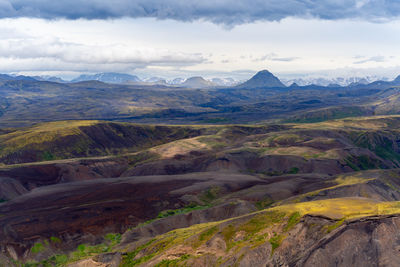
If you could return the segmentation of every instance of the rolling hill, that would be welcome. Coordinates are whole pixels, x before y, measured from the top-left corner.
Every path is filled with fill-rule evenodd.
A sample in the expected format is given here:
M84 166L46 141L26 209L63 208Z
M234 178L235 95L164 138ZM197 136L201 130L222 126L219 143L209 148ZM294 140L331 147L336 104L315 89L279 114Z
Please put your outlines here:
M346 262L354 256L348 247L359 246L375 262L380 262L393 254L391 249L377 251L376 244L393 244L399 212L400 190L399 116L368 117L341 119L316 123L297 123L253 125L163 126L97 121L66 121L43 123L29 127L3 130L0 136L3 165L0 169L0 226L1 263L11 266L16 263L21 265L80 266L111 263L123 266L185 265L276 265L279 261L289 265L310 266L322 262L332 264L338 260ZM367 243L388 224L392 227L370 248ZM53 154L53 158L25 156ZM364 263L362 256L356 262Z
M267 71L262 71L240 87L170 87L162 85L117 84L94 81L66 83L7 78L0 81L0 265L13 266L247 266L304 266L350 264L365 266L400 262L397 251L400 190L400 124L397 81L354 85L346 87L296 86L283 87L278 79ZM200 79L193 79L195 83L206 84Z

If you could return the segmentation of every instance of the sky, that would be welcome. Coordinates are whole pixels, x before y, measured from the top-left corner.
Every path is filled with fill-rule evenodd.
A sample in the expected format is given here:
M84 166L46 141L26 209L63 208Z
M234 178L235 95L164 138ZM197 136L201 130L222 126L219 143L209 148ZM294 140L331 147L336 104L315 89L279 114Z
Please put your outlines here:
M185 0L115 0L111 1L97 0L0 0L0 73L9 73L31 75L52 75L70 79L84 73L115 72L134 74L142 78L157 76L168 78L198 76L211 77L231 77L241 80L248 78L259 70L266 69L281 77L319 76L324 77L379 76L393 78L400 74L400 1L376 0L206 0L199 1Z

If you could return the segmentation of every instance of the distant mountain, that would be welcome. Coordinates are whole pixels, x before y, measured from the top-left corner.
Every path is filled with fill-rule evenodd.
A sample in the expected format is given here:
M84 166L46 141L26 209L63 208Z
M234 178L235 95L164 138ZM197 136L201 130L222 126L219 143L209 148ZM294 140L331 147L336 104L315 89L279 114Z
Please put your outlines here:
M284 84L289 85L293 83L297 83L300 86L314 85L323 86L328 86L332 84L343 86L348 86L365 85L374 82L378 80L387 81L387 79L383 77L373 76L367 76L363 77L349 77L345 78L341 77L328 78L324 77L306 77L290 79L283 79L281 80Z
M0 74L0 81L5 81L13 79L11 78L13 77L5 74Z
M28 76L20 75L17 76L4 74L0 74L0 81L38 81L32 77Z
M267 70L262 70L252 77L252 78L245 82L237 86L239 88L246 88L250 89L257 88L276 88L285 87L285 85L275 76Z
M189 78L184 82L181 85L181 86L191 88L205 88L214 86L216 85L209 81L208 81L201 77L197 76L198 77L193 77Z
M53 76L33 76L33 78L39 81L45 81L61 83L67 83L67 81L66 81L61 78Z
M133 75L117 73L98 73L100 74L86 75L81 75L78 77L72 80L71 82L77 82L94 80L103 82L108 83L116 83L114 84L122 83L135 82L139 82L141 81L137 76Z
M152 83L166 83L166 80L164 78L156 77L152 77L150 78L144 79L145 82Z
M238 82L232 78L215 78L211 79L211 82L215 84L215 85L222 86L233 86L237 84Z
M185 79L181 78L176 78L167 82L169 83L167 84L174 85L180 85L185 82Z

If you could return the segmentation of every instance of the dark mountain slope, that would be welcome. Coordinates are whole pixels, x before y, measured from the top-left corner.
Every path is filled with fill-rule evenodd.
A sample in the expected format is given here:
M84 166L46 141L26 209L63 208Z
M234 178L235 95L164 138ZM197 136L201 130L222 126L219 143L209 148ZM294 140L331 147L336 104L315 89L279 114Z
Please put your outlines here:
M245 88L249 89L260 88L276 88L285 87L285 86L280 80L267 70L262 70L256 74L250 79L242 84L238 85L237 88Z

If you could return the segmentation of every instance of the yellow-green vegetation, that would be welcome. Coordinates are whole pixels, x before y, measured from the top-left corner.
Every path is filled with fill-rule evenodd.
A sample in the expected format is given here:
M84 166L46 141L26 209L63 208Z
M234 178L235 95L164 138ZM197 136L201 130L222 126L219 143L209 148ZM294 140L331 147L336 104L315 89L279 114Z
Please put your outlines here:
M210 207L210 205L202 205L202 206L194 204L189 204L189 205L185 207L180 209L171 210L165 210L159 213L157 217L157 219L159 219L172 216L179 214L183 214L191 212L191 211L205 209Z
M197 138L196 140L201 143L205 145L206 145L206 147L214 149L221 149L227 146L228 145L225 139L225 138L222 137L222 135L209 135L205 136L202 136Z
M182 265L185 261L191 257L189 254L185 254L180 257L176 259L165 259L160 262L159 263L154 266L156 267L169 267L178 266Z
M161 255L163 255L164 260L154 260L153 264L161 264L158 266L168 266L167 263L175 264L179 266L183 265L186 260L196 255L196 251L201 247L204 252L204 245L213 238L219 236L225 242L227 251L224 252L228 258L231 253L238 253L242 248L247 247L251 249L267 242L271 245L272 254L285 239L289 231L296 226L303 216L309 214L323 216L337 221L322 228L327 233L341 226L346 220L368 216L395 214L400 213L400 202L377 202L369 199L359 198L342 198L335 199L323 200L292 204L274 207L248 215L243 216L218 222L201 224L182 229L178 229L162 235L158 236L149 242L133 251L128 253L124 258L124 266L132 266L152 260ZM184 258L168 259L169 251L172 253L178 248L185 248L186 252ZM350 183L350 181L345 181L342 183ZM220 259L222 263L225 260Z
M46 142L50 142L57 138L63 137L64 136L81 134L79 127L87 126L91 126L99 123L99 121L54 121L56 122L41 123L34 126L22 129L2 135L0 135L0 142L3 148L0 152L3 154L18 150L23 147L34 144L40 144Z
M265 198L265 199L258 201L255 203L256 207L260 210L264 209L272 205L274 202L273 200L269 198Z
M359 177L363 175L361 174L356 175L358 176L352 175L341 175L333 181L337 183L337 186L344 186L357 184L366 183L375 179L376 178L371 178Z
M43 244L39 242L38 242L34 244L31 249L31 253L36 254L45 250L45 248Z
M50 236L50 241L53 243L58 244L56 243L61 243L61 239L57 237L52 236L51 238Z
M198 136L208 132L211 134L215 133L215 130L202 127L180 126L142 125L128 123L119 123L100 121L59 121L55 122L42 123L29 127L12 130L0 134L0 157L3 163L10 164L29 162L35 162L73 158L98 156L117 155L126 155L134 152L143 151L159 145L168 144L163 147L160 147L161 153L150 153L159 156L164 154L173 156L182 153L194 150L208 148L209 146L196 140L193 136ZM183 140L180 142L174 143L177 140Z
M211 142L211 137L196 137L194 138L190 138L174 141L169 143L154 147L150 149L151 152L156 153L162 158L171 158L177 155L181 155L186 154L192 151L209 150L214 148L214 143Z
M282 235L280 235L275 232L274 232L273 236L268 240L271 245L272 251L271 249L271 254L273 254L274 250L279 247L281 243L284 238L284 236Z
M301 142L305 141L305 138L297 134L291 133L283 133L285 134L276 135L271 138L267 139L270 143L276 143L282 145L290 145Z
M342 187L354 185L359 184L363 184L376 179L377 178L366 178L361 176L364 174L358 174L356 175L342 175L333 180L333 182L337 184L336 185L331 186L320 189L303 194L300 195L294 198L284 202L289 203L297 203L302 201L306 198L308 197L312 197L316 196L322 192L323 192L336 189ZM282 203L278 203L276 204L280 204Z
M121 234L117 233L110 233L104 236L104 242L96 245L92 245L82 244L77 247L74 251L68 254L58 254L40 262L31 262L24 264L19 264L20 266L29 267L53 267L64 266L69 263L74 262L97 255L103 253L111 252L115 246L119 244L121 240ZM47 239L42 242L44 243L38 242L33 245L31 249L31 253L36 254L44 251L51 245L56 245L62 242L62 240L56 237L50 237L50 243Z
M216 199L217 199L218 196L221 190L222 189L218 186L213 186L202 192L204 193L199 196L200 200L204 202L206 205L210 205L210 203Z
M205 209L211 207L211 204L203 205L198 205L194 203L192 203L180 209L171 209L160 211L156 218L151 219L139 224L136 227L128 229L131 230L136 229L138 228L154 222L163 218L164 218L180 214L184 214L188 213L192 211Z
M344 222L345 221L343 217L342 219L341 219L337 221L333 224L329 225L327 225L323 228L326 230L327 233L333 232L332 231L341 226Z
M123 261L121 266L135 266L148 261L165 251L174 246L180 244L192 242L188 239L191 237L196 236L206 230L216 225L218 223L206 223L192 226L188 228L178 229L159 236L156 238L139 247L133 251L128 253L123 257Z
M198 257L196 251L200 249L209 253L215 253L212 249L207 252L206 243L215 238L220 237L226 244L226 251L221 251L226 257L238 253L244 248L253 249L263 244L270 243L272 254L284 242L288 232L299 223L302 217L306 215L315 215L327 217L333 219L335 223L327 225L321 229L327 234L344 224L346 220L368 216L381 215L400 214L400 202L378 202L370 199L360 198L339 198L284 205L275 207L223 221L199 224L186 228L177 229L158 236L150 240L123 256L122 266L134 266L151 261L154 266L181 266L186 264L188 260ZM91 257L99 254L112 251L115 246L120 243L121 235L117 234L107 234L104 239L104 243L92 246L82 244L73 252L68 255L56 255L39 263L31 263L25 266L63 266L68 263ZM36 243L32 248L31 253L37 253L43 251L46 247L41 243ZM183 248L185 252L176 257L173 252ZM358 181L354 179L347 181L339 180L343 184ZM50 242L57 243L58 239L50 237ZM162 255L161 259L157 261L157 257ZM223 262L224 258L219 260Z
M331 199L314 201L278 206L270 209L273 210L277 210L285 212L297 212L303 216L307 214L316 215L320 215L334 219L340 219L344 218L348 219L352 218L356 218L374 215L383 215L396 213L400 213L400 202L377 202L373 200L364 198L338 198L336 199Z
M398 128L399 124L399 115L384 115L380 116L372 116L354 117L342 119L338 119L321 122L315 123L293 124L293 128L298 129L344 129L349 130L353 129L360 130L365 130L370 131L383 129L391 127L392 128Z
M198 239L193 241L192 246L193 248L197 248L201 246L203 244L210 240L213 236L218 230L218 227L214 226L207 229L200 233Z

